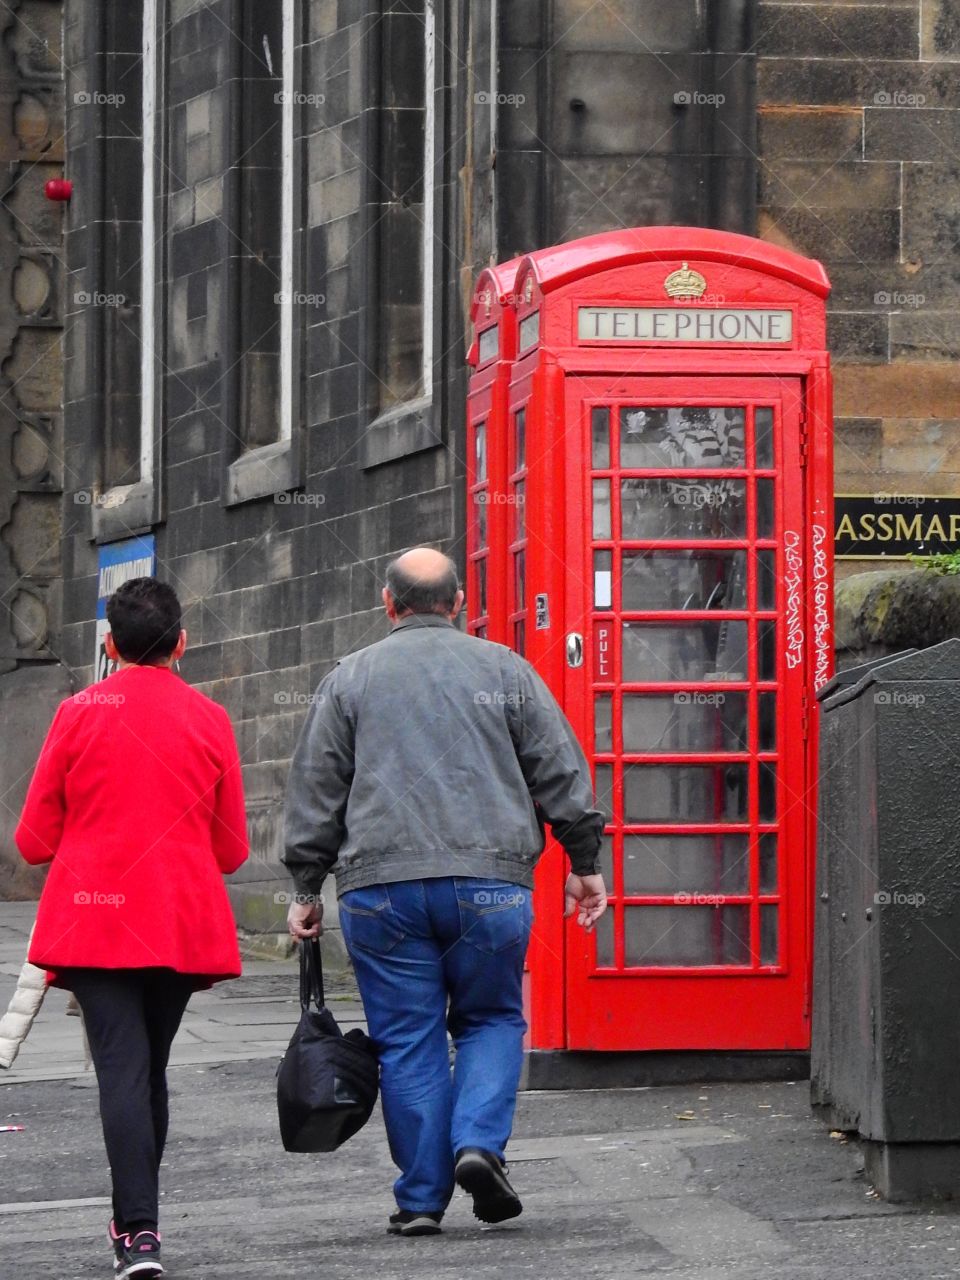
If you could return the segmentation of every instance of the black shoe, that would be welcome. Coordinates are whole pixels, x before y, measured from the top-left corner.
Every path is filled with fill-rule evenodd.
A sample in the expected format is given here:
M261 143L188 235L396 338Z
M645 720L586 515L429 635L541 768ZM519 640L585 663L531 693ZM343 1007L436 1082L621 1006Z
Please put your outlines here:
M116 1252L115 1274L116 1280L150 1280L165 1274L160 1258L160 1239L157 1233L146 1230L138 1232L133 1236L117 1234L112 1222L110 1234Z
M522 1212L522 1204L506 1175L508 1171L504 1163L494 1154L479 1148L467 1147L456 1152L455 1179L458 1185L472 1196L474 1213L479 1220L486 1223L498 1223L517 1216Z
M388 1234L407 1236L418 1236L435 1235L441 1233L441 1222L444 1212L423 1212L404 1210L399 1210L390 1216L387 1229Z

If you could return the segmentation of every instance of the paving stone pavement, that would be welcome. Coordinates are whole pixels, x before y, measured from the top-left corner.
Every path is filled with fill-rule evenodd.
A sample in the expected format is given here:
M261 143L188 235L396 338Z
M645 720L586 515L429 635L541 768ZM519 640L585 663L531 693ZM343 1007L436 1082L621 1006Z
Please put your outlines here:
M498 1228L483 1227L472 1218L466 1197L455 1195L439 1238L404 1240L385 1235L393 1171L379 1115L339 1152L323 1156L289 1156L279 1142L275 1114L275 1064L297 1015L293 965L255 961L244 978L195 999L170 1072L172 1123L162 1182L165 1259L169 1280L210 1280L377 1276L379 1280L462 1280L490 1276L544 1280L613 1280L647 1274L677 1280L942 1280L960 1275L960 1209L953 1206L887 1206L872 1197L855 1144L835 1140L810 1113L805 1082L521 1094L508 1160L526 1208L522 1218ZM0 1073L0 1124L23 1124L24 1132L0 1134L0 1280L80 1280L112 1274L105 1238L109 1184L90 1072L85 1072L77 1020L63 1017L61 994L54 991L14 1073ZM29 924L29 912L0 905L0 1001L10 992ZM336 1005L345 1022L360 1017L355 1003Z
M218 984L193 996L173 1048L171 1065L184 1066L263 1058L276 1059L283 1051L298 1017L298 982L296 961L245 959L243 981ZM0 1070L0 1083L63 1079L85 1073L90 1078L79 1017L67 1016L68 994L55 988L49 990L38 1018L11 1071ZM34 903L0 903L0 1013L6 1008L25 957L29 935L36 908ZM359 1000L334 988L330 1001L344 1027L364 1024Z

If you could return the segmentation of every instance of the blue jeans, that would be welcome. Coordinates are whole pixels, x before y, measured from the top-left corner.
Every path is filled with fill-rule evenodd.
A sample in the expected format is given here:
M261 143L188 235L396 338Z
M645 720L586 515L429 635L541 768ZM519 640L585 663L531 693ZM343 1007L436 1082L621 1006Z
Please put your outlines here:
M454 1189L454 1153L462 1147L480 1147L502 1157L511 1131L523 1054L522 970L532 921L531 891L522 886L487 879L439 878L396 882L350 890L340 898L340 920L346 944L353 962L369 1028L381 1058L381 1097L391 1154L401 1173L394 1186L398 1209L424 1212L445 1210ZM448 1028L457 1050L451 1077L447 1037Z

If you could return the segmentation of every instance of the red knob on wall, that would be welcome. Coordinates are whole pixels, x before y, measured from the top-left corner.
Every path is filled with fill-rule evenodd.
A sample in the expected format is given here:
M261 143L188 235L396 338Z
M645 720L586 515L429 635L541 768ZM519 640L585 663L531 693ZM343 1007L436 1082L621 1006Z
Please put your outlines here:
M44 189L46 197L53 201L67 201L71 198L73 186L72 181L68 179L58 178L48 180L45 184Z

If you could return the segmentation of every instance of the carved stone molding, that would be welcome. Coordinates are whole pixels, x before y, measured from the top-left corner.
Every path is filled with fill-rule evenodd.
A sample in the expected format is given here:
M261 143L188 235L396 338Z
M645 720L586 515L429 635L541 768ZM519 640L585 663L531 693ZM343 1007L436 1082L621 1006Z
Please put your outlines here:
M0 191L0 673L24 660L56 659L61 566L63 455L62 422L63 369L60 338L63 322L63 207L46 200L43 188L47 179L63 175L64 115L61 34L63 0L18 0L0 9Z

